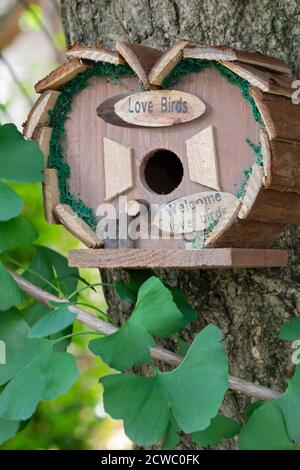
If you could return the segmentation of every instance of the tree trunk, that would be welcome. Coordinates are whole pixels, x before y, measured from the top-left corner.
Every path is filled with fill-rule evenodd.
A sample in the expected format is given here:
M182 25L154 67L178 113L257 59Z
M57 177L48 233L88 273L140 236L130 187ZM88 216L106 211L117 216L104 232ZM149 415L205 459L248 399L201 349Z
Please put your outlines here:
M116 40L136 42L163 50L168 47L178 38L186 38L199 43L214 45L222 44L273 54L286 60L296 73L300 66L300 30L299 26L300 6L296 0L253 0L249 2L233 0L125 0L62 0L62 16L68 43L78 43L89 44L100 43L112 49ZM199 319L183 332L183 338L190 343L197 331L209 323L213 323L220 327L224 334L224 343L229 357L230 373L247 380L275 388L283 388L283 381L292 373L291 350L277 337L280 325L298 312L300 305L300 294L297 283L300 279L299 252L300 230L296 227L287 227L284 233L280 235L274 245L293 250L288 269L249 270L196 270L192 271L170 270L156 272L167 285L176 286L184 290L189 300L199 313ZM222 411L242 421L245 407L249 401L247 397L231 393L226 399ZM113 292L105 291L111 315L119 322L123 322L128 314L128 306L119 301ZM102 277L107 280L121 273L102 272ZM225 445L234 448L233 442ZM182 448L191 448L186 443Z

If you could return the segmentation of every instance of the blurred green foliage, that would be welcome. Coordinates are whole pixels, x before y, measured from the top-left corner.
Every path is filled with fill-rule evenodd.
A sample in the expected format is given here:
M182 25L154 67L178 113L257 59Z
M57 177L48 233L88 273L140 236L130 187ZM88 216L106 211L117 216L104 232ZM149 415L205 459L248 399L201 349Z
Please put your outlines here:
M106 448L110 439L117 433L120 437L121 441L120 447L127 445L120 422L114 422L102 413L102 387L99 383L99 378L107 374L110 370L99 358L95 358L88 350L87 344L91 338L90 336L74 337L70 350L76 357L81 373L81 377L69 392L50 402L43 402L39 404L37 411L27 426L14 438L0 446L0 450L8 449L12 450L23 449L64 449L81 450ZM49 247L67 256L68 249L80 248L81 244L68 232L61 225L50 225L44 220L41 184L9 184L23 199L25 204L22 214L33 223L38 230L40 235L36 243ZM107 309L101 288L96 287L97 293L89 289L84 291L78 300L82 302L90 302L102 310ZM14 251L12 256L22 264L26 264L32 259L33 251L31 247ZM91 283L100 283L99 270L81 270L81 275ZM75 322L75 332L87 331L85 327Z

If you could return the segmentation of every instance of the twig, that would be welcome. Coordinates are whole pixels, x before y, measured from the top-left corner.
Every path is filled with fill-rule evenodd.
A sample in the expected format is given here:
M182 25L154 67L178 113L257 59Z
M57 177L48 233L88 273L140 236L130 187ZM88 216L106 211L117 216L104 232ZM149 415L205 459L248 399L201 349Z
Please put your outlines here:
M281 394L280 392L244 380L230 375L229 378L229 383L230 389L250 396L260 400L270 400L278 398ZM16 273L7 268L7 270L15 280L21 290L41 303L52 308L51 302L56 303L68 303L68 299L64 298L60 298L38 287ZM95 316L76 306L70 305L68 308L71 312L77 314L77 319L89 327L101 333L109 335L117 331L119 329L112 325L103 321ZM181 357L170 351L160 347L151 348L151 356L155 359L168 364L177 366L182 361Z

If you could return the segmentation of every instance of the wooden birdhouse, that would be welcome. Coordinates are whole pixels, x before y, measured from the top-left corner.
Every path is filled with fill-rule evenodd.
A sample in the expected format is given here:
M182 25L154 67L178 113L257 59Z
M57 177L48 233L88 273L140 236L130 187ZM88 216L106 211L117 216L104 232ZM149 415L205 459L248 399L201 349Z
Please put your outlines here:
M36 85L36 91L41 94L30 113L24 129L25 137L37 139L45 157L44 206L48 223L61 223L86 245L87 249L69 252L70 265L81 267L181 267L185 268L222 267L264 267L287 265L287 252L268 248L286 224L300 223L300 107L291 102L293 76L290 69L282 60L262 54L223 47L200 46L181 39L164 53L147 47L120 42L114 51L92 46L72 46L67 53L68 60Z

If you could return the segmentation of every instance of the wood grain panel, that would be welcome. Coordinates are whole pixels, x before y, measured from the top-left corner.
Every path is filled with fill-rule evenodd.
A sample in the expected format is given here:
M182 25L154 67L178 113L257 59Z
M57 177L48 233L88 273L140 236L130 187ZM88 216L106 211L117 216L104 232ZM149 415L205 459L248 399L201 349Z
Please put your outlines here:
M247 143L247 139L257 145L259 141L259 127L253 118L250 105L242 96L239 88L229 83L214 69L209 68L198 74L191 74L183 78L175 88L186 92L194 94L204 101L206 108L205 114L199 118L183 125L157 129L143 128L128 128L118 127L105 122L97 116L96 111L99 104L109 97L117 94L138 91L139 84L136 76L120 80L120 86L115 85L105 79L92 78L89 86L75 97L69 119L66 123L66 139L65 146L71 168L70 185L73 194L79 194L86 205L95 209L106 199L103 148L103 138L106 137L134 150L133 167L133 187L127 191L128 199L145 200L151 203L165 204L182 196L208 190L208 187L191 181L189 177L186 146L185 141L210 125L215 128L215 145L218 158L220 186L224 192L235 194L243 177L243 171L254 163L256 156ZM146 156L155 149L167 149L175 153L180 159L183 166L184 176L182 182L172 193L165 195L156 194L143 184L143 163ZM135 246L142 248L160 246L155 240L138 240ZM184 240L171 240L162 241L162 246L177 247L184 247Z
M271 139L294 140L300 141L300 128L299 124L300 120L300 105L294 105L290 99L286 97L264 93L256 87L251 87L250 92L251 96L253 97L264 122L268 134Z
M208 246L211 247L226 247L264 248L270 246L273 241L276 237L284 228L284 224L272 223L268 223L256 221L241 220L239 219L233 223L227 231L212 239Z
M265 130L261 130L261 144L265 177L264 184L266 188L279 190L290 191L300 193L300 141L284 140L270 140Z
M249 268L254 267L258 268L271 267L283 267L287 265L288 253L284 250L271 250L235 249L227 248L223 249L183 250L176 250L158 249L154 250L126 249L75 250L69 252L69 263L70 267L100 268L98 267L111 269L118 268L170 268L196 269L233 268Z

